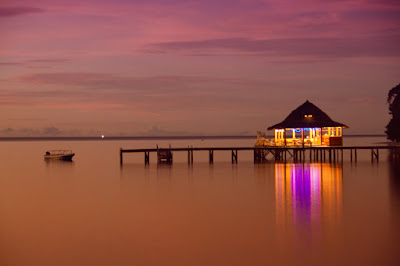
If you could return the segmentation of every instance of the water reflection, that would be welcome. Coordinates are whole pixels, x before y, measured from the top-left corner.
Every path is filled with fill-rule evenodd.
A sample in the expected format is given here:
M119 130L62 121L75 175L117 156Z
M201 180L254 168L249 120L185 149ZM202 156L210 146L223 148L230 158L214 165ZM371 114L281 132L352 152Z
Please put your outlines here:
M46 167L51 168L65 168L70 169L68 168L73 168L75 163L74 162L73 160L49 160L44 159L44 161L46 165Z
M323 224L335 223L340 220L342 208L342 186L343 170L341 165L323 164L275 164L275 192L276 204L277 224L312 225L321 224L323 219Z
M389 158L389 164L390 182L390 188L392 192L393 193L391 193L396 201L400 201L400 162L398 161L390 160L392 158Z

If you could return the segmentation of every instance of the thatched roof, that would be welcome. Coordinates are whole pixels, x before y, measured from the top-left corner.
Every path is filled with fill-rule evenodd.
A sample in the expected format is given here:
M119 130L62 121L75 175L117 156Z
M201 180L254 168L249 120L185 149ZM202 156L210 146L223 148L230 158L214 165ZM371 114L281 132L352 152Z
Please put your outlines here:
M333 121L328 115L316 106L308 101L306 102L290 113L290 115L282 122L272 126L268 128L268 130L290 128L311 128L334 127L341 127L348 128L346 125Z

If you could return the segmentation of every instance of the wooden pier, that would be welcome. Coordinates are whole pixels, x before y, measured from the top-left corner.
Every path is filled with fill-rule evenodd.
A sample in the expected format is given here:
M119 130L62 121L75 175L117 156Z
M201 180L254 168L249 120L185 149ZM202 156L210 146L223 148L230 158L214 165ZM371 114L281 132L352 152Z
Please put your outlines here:
M123 153L143 153L145 165L150 163L150 153L157 153L157 159L158 163L173 163L173 152L187 152L188 156L188 163L193 165L194 152L203 151L208 151L209 155L209 163L212 164L214 160L214 151L231 151L231 157L232 163L238 163L238 151L254 151L254 162L257 163L268 161L268 156L273 160L283 162L289 161L290 160L294 162L303 162L307 161L312 162L330 162L334 163L342 161L345 152L349 153L351 162L357 162L358 152L364 151L370 151L371 157L371 161L379 161L380 150L389 150L393 160L400 159L400 146L335 146L293 147L267 146L245 147L198 147L176 148L161 148L157 147L153 149L120 149L120 164L123 165Z

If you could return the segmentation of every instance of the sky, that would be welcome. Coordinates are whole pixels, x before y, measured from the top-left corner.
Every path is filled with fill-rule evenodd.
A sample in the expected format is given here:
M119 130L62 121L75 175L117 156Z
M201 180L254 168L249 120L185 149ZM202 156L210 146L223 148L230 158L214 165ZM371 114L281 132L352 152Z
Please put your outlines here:
M322 109L334 120L349 125L344 134L383 134L390 117L388 113L387 94L390 89L400 83L400 0L204 0L200 1L166 0L0 0L0 136L95 136L100 134L117 136L138 135L251 135L281 121L294 109L308 100Z

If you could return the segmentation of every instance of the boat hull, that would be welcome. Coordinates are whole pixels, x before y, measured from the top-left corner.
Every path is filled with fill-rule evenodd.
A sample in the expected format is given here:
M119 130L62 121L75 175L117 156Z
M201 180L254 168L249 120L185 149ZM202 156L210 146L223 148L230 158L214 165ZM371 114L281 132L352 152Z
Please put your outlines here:
M70 154L56 155L44 155L44 158L47 160L72 160L72 157L76 154L74 153Z

